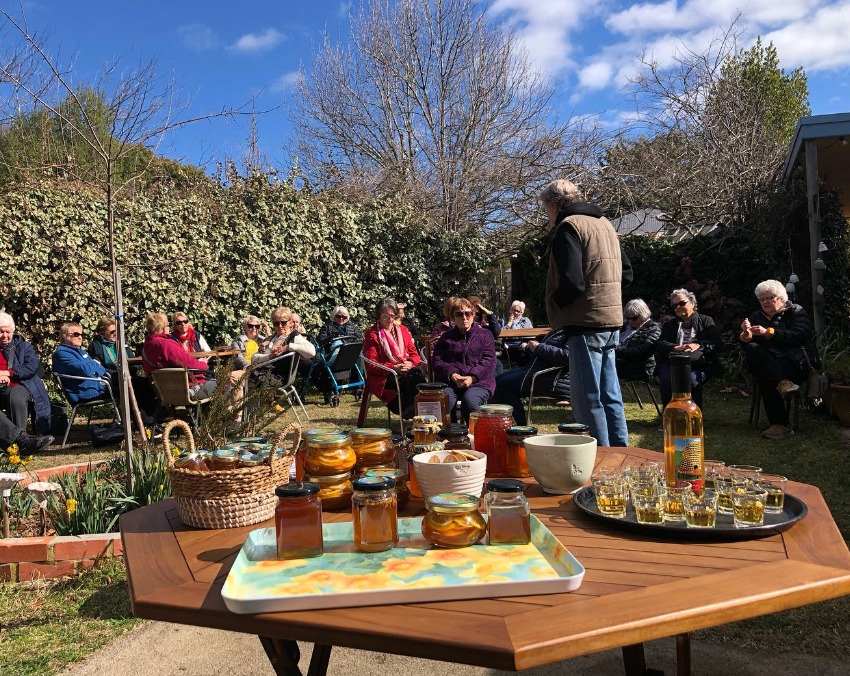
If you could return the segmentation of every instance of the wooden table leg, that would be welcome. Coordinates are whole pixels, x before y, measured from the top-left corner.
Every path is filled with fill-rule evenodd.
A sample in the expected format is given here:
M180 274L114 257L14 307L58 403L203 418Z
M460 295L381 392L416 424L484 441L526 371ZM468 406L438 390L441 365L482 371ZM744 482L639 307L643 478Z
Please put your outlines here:
M299 666L300 652L296 641L259 636L261 643L277 676L302 676ZM325 676L327 672L332 646L316 644L313 648L311 659L307 674L309 676Z
M690 676L691 672L691 661L690 636L687 632L676 636L677 676Z
M663 671L647 668L645 658L644 647L643 643L624 646L622 648L624 667L626 676L663 676Z

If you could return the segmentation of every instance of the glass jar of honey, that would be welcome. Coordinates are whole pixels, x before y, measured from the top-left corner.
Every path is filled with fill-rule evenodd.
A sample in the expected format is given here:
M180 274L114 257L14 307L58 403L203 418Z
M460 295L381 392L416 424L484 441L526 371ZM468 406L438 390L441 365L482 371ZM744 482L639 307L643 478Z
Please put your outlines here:
M395 491L395 483L391 477L364 477L353 482L352 512L353 516L354 544L358 550L366 552L378 552L392 549L398 542L397 497Z
M562 434L574 434L586 436L590 436L590 428L586 424L565 422L558 425L558 432Z
M480 499L473 495L454 493L443 493L426 498L427 513L422 519L422 535L433 545L446 548L456 548L474 545L484 537L487 528L484 520L478 509Z
M391 430L384 428L355 428L351 433L352 445L356 455L356 465L361 468L392 465L395 461L396 450L391 441Z
M441 428L441 424L436 416L426 415L424 416L414 416L413 421L413 444L425 444L432 443L437 441L437 433Z
M201 455L197 453L183 452L174 460L174 466L177 468L197 471L208 472L210 468Z
M513 477L526 478L532 476L528 466L524 444L524 440L529 437L537 435L538 429L532 426L512 426L507 430L506 449L506 456L507 474Z
M407 482L407 478L404 472L398 469L392 468L371 468L366 470L365 476L370 477L388 477L394 480L399 510L409 502L410 496L410 491Z
M231 449L218 449L212 453L211 469L215 471L228 470L238 468L240 464L238 452Z
M417 385L417 394L414 399L414 416L435 416L442 426L448 425L450 421L449 401L448 396L445 391L447 384L440 382L430 382Z
M351 437L343 432L312 437L307 443L304 459L304 467L305 473L311 476L327 476L349 472L356 463L356 455L351 444Z
M304 466L304 458L306 454L306 447L309 440L320 436L324 436L332 434L337 434L341 431L335 426L326 426L307 429L302 432L301 442L293 460L293 466L295 470L295 481L302 481L305 473Z
M293 482L276 487L275 494L279 499L275 511L275 519L277 554L277 559L295 559L316 557L323 555L322 507L318 496L319 486L313 483Z
M445 450L471 450L471 445L466 424L451 423L438 432L438 439L444 443Z
M507 476L506 448L507 444L507 430L515 424L512 415L513 407L509 405L497 404L485 404L480 407L474 436L475 450L484 453L487 457L487 475L495 477L502 477Z
M487 482L486 487L488 492L485 498L488 520L487 528L488 544L494 545L505 544L527 544L531 541L530 518L530 506L523 492L527 484L515 479L496 479Z
M318 496L324 511L345 510L350 509L353 490L350 473L346 472L337 475L321 476L304 475L304 481L317 484L319 488Z

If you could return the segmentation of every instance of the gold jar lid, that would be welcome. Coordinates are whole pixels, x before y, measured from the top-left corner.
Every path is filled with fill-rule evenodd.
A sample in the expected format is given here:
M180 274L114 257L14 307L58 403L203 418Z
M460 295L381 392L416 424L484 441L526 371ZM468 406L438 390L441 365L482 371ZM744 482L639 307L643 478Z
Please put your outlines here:
M342 433L333 433L314 437L308 440L307 445L315 447L337 447L351 444L351 438L348 434Z
M389 439L392 435L391 429L383 428L355 428L349 433L353 441L375 441L385 439Z
M345 481L349 481L351 477L350 472L336 474L323 476L304 475L304 481L319 484L319 485L344 483Z

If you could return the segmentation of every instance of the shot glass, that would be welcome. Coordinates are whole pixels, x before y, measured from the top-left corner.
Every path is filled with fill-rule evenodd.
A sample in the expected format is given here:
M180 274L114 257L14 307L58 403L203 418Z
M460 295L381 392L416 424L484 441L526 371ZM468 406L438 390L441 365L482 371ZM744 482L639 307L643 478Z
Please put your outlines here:
M767 496L767 491L763 489L755 487L749 487L744 490L735 490L732 494L734 525L739 528L743 528L763 525L764 521L765 507Z
M637 475L632 475L629 480L629 494L633 505L637 505L636 500L639 495L644 494L650 494L655 492L660 485L658 481L652 476L648 477Z
M733 465L728 466L727 468L730 475L735 478L741 478L745 479L752 484L762 472L762 468L760 467L749 465Z
M705 476L705 480L704 484L706 488L714 490L715 488L715 479L718 475L722 475L725 469L725 462L717 460L704 460Z
M665 488L659 485L655 483L651 484L647 484L646 488L632 494L632 499L636 517L639 523L648 524L662 524L664 520L664 510Z
M699 528L713 528L716 524L718 493L712 489L706 489L700 492L692 491L684 492L683 499L685 518L688 527Z
M749 484L749 480L743 477L732 477L728 472L724 472L715 476L715 489L718 495L718 503L717 505L719 514L733 514L733 508L732 495L736 492L745 492Z
M756 479L756 487L766 490L767 494L765 505L765 513L782 513L784 506L784 501L786 492L787 478L783 476L779 475L762 474Z
M679 522L685 520L683 500L685 493L691 492L691 485L668 487L664 488L664 521Z
M627 482L621 477L610 475L598 475L592 479L597 506L601 514L614 518L624 518L626 513L627 495Z

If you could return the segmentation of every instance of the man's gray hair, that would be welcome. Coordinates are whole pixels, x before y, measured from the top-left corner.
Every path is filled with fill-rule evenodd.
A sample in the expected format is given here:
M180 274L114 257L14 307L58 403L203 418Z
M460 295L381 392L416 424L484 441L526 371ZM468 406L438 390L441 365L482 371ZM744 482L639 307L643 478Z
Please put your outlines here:
M555 205L559 211L564 209L581 200L581 195L577 186L570 181L563 179L558 179L549 183L540 193L540 201L546 206L551 205Z
M15 324L14 320L11 315L5 312L0 312L0 326L10 326L14 333L15 328Z

